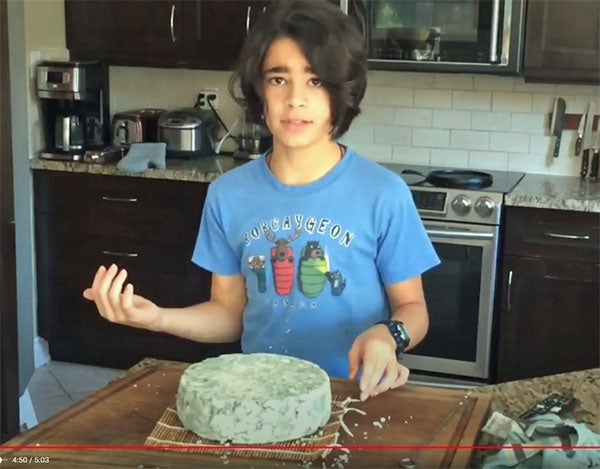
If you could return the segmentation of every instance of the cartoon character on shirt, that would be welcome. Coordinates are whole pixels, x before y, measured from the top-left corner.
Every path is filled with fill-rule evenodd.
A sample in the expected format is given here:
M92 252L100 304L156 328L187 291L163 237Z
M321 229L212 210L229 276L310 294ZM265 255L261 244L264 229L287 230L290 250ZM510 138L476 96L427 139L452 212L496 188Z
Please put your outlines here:
M268 228L264 229L265 238L274 243L276 247L272 247L270 251L270 258L273 269L273 274L275 290L278 295L283 296L290 294L293 285L294 273L294 261L293 250L288 244L300 236L300 227L297 226L295 232L286 238L276 238Z
M302 251L301 259L299 263L299 288L306 297L311 298L317 297L323 290L326 284L326 274L329 270L329 264L323 249L318 241L308 241Z
M338 269L334 271L326 272L326 277L330 283L331 287L331 294L334 296L340 296L345 288L346 286L346 280Z
M265 266L266 262L265 260L265 256L261 255L251 255L248 259L248 264L251 271L256 274L258 282L258 291L262 293L266 292L266 271Z

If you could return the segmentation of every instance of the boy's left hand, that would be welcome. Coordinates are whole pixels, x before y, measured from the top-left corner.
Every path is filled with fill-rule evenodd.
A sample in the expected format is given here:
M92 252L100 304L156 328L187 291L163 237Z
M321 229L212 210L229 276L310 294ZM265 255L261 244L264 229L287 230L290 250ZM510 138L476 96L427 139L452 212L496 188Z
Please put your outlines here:
M361 366L363 370L360 382L360 399L364 400L371 396L375 396L391 388L396 388L406 383L409 373L409 369L398 363L395 352L396 344L387 327L380 323L368 329L356 338L349 352L349 379L355 379Z

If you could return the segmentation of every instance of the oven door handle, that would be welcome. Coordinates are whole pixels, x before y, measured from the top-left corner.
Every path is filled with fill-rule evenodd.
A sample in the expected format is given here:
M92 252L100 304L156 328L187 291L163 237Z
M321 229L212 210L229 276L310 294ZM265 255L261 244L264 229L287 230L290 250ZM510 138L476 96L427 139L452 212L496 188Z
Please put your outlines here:
M494 233L482 233L478 232L458 231L452 231L431 229L427 229L427 234L433 237L448 238L471 239L491 239L494 237Z

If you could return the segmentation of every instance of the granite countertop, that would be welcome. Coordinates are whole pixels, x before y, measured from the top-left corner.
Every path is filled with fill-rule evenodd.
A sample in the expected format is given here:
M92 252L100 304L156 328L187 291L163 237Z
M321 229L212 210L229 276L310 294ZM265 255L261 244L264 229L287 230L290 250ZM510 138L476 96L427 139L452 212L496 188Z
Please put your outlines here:
M212 182L221 174L243 164L249 160L236 159L230 156L215 155L188 159L166 159L166 169L151 168L139 173L126 173L119 170L116 163L98 164L68 161L52 160L37 158L32 159L30 165L31 169L38 169L91 174L124 176L144 178L200 182Z
M505 196L506 206L516 206L591 212L600 213L600 181L583 180L578 177L545 175L539 174L526 174L513 190ZM93 164L78 162L47 160L36 158L31 160L31 168L82 173L126 176L146 178L201 182L210 182L216 179L220 174L243 164L249 160L234 159L230 156L215 155L206 157L201 157L190 160L176 159L166 159L167 169L149 169L139 173L131 174L121 172L117 168L116 163L102 164Z
M600 181L593 181L577 177L536 174L526 174L513 190L505 196L505 202L507 206L515 206L590 212L600 213Z
M477 392L488 393L492 395L490 414L497 411L510 418L515 418L552 393L574 396L577 402L573 410L568 413L565 417L586 425L595 432L600 433L600 368L573 372L496 384L477 388ZM474 450L471 464L475 467L481 466L485 457L496 452L498 450L482 449ZM498 443L492 436L485 433L480 433L476 446L493 446Z

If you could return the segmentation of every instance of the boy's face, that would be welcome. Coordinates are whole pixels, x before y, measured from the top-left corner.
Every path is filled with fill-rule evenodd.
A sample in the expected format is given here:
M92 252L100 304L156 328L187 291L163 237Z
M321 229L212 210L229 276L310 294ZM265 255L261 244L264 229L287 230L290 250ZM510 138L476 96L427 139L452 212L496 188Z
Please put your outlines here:
M274 40L267 51L263 63L264 114L266 123L273 136L275 142L291 148L303 148L331 140L330 133L332 129L329 94L319 79L312 71L309 63L298 43L289 38L282 37Z

